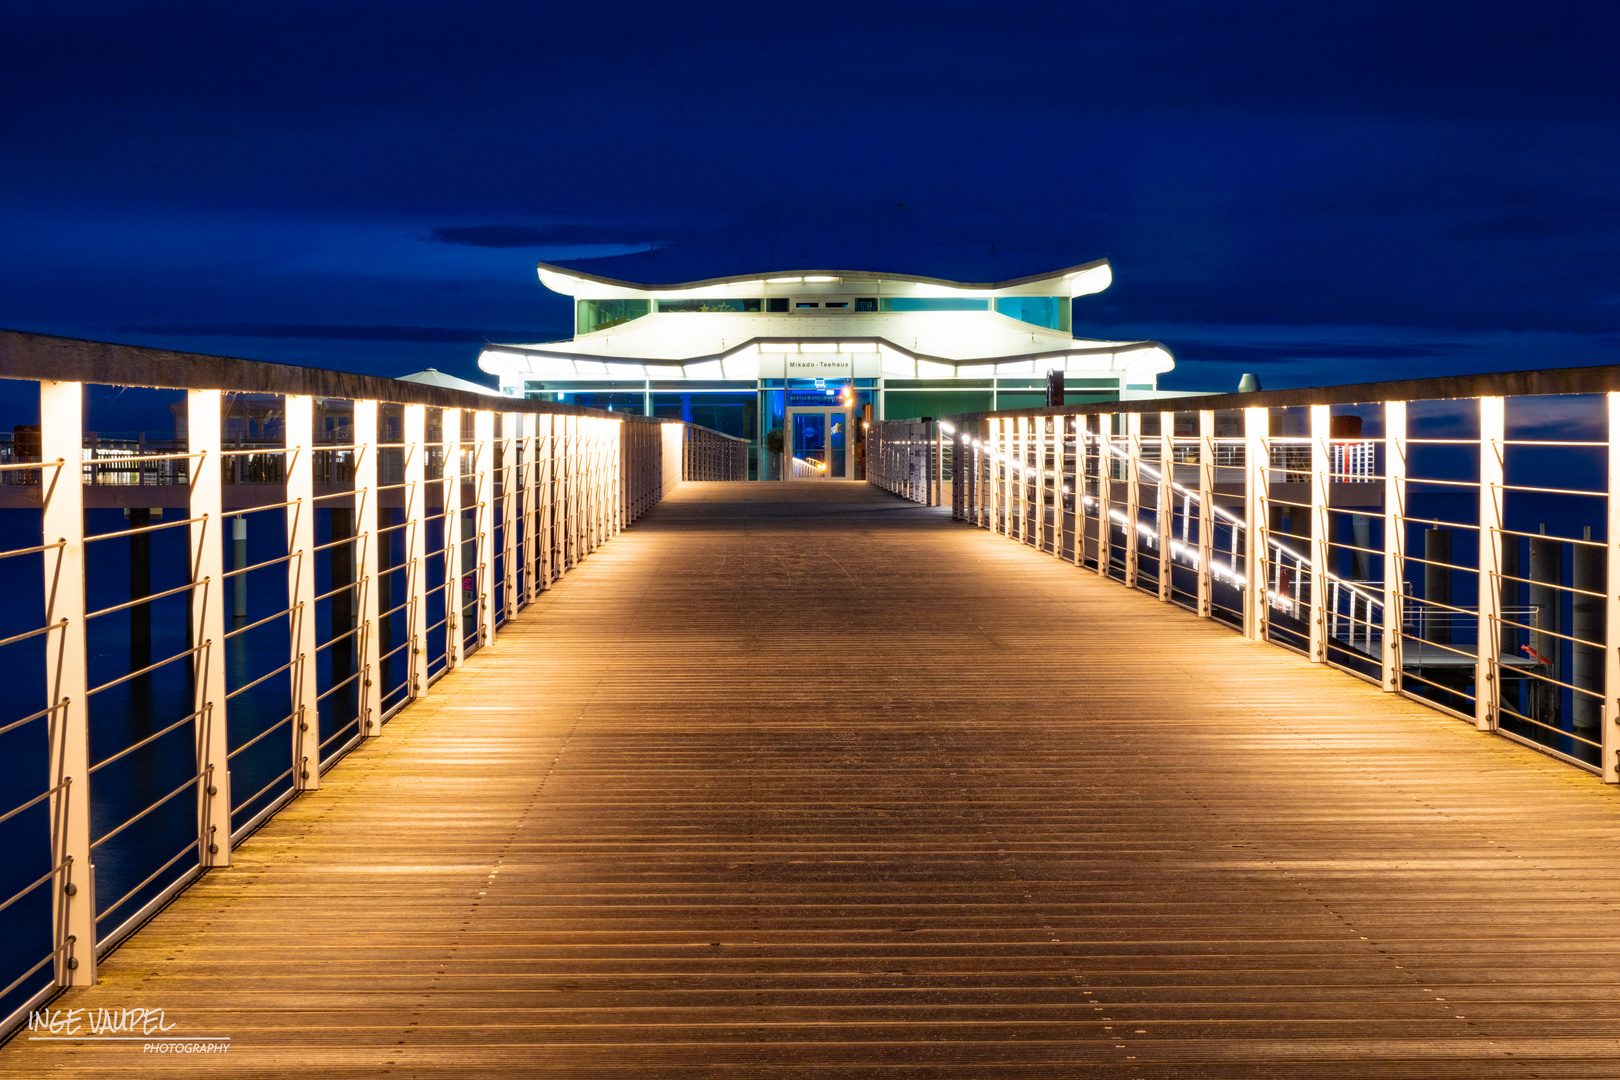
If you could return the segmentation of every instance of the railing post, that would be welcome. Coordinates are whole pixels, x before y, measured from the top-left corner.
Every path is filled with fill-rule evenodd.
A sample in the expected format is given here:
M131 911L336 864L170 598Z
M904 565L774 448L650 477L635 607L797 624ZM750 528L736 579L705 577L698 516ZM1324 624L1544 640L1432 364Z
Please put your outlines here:
M493 487L495 436L495 413L490 410L479 410L475 413L474 428L474 584L477 624L477 646L493 645L496 635L494 605L496 592L493 580L494 559L495 503Z
M1126 414L1127 458L1126 482L1127 490L1125 535L1124 533L1125 554L1124 584L1133 588L1137 585L1138 570L1140 505L1141 426L1142 414L1134 411Z
M427 499L425 405L408 404L403 407L402 451L404 462L406 614L408 645L405 650L407 659L406 696L411 699L423 697L428 693L427 659L427 613L425 507Z
M1098 535L1097 574L1106 578L1111 574L1112 544L1112 494L1113 450L1112 441L1114 414L1104 413L1098 415L1097 451L1098 457Z
M1162 602L1171 601L1173 559L1172 555L1174 515L1174 434L1175 412L1161 412L1160 460L1160 479L1157 496L1158 506L1157 522L1158 526L1159 560L1158 596Z
M505 615L508 622L514 617L522 600L520 581L528 575L520 572L519 558L520 550L519 536L521 529L518 515L521 478L518 457L521 441L522 413L507 412L502 415L500 520L502 527L502 570L501 585Z
M1479 398L1480 438L1480 500L1477 591L1478 601L1477 653L1475 678L1476 728L1482 731L1495 731L1499 715L1502 545L1505 420L1505 398L1497 396Z
M379 531L379 405L377 401L357 400L353 402L354 477L358 582L360 630L357 636L360 668L359 705L360 733L367 736L380 735L382 728L381 702L380 637L379 545L387 539Z
M1407 403L1403 401L1384 402L1385 458L1384 601L1382 648L1382 683L1384 691L1395 692L1401 688L1401 636L1404 613L1405 502Z
M1266 641L1269 610L1269 496L1269 409L1262 407L1245 407L1245 513L1247 521L1247 535L1245 566L1246 573L1245 636L1254 641Z
M461 432L462 412L457 408L444 408L441 417L443 506L445 639L446 674L464 663L464 648L460 622L463 614L461 600L463 566L461 480L462 439Z
M535 416L535 448L536 490L534 508L538 566L536 570L535 593L549 589L553 574L555 519L554 507L555 495L554 462L556 414L546 413Z
M288 554L288 592L290 611L290 642L293 775L295 790L314 790L320 787L319 719L318 712L316 615L315 604L313 399L310 395L285 395L286 524Z
M1605 784L1620 783L1620 393L1607 393L1607 453L1608 479L1606 549L1605 634L1605 707L1601 710L1602 778Z
M1088 443L1089 416L1081 412L1073 417L1075 442L1073 491L1074 499L1074 521L1073 562L1075 566L1084 567L1086 555L1087 532L1086 523L1087 517L1085 503L1087 487Z
M1331 435L1331 407L1327 405L1312 405L1310 409L1311 449L1311 584L1309 638L1309 657L1315 663L1327 662L1327 642L1326 633L1330 547L1329 487L1331 463L1330 441Z
M43 552L45 625L61 627L44 635L48 716L51 866L60 872L50 887L56 982L64 986L86 986L96 982L95 881L91 859L87 649L85 625L85 571L82 449L83 383L44 381L40 382L42 535L45 544L60 544Z
M186 395L187 451L194 456L189 459L189 547L192 641L202 647L192 656L197 767L202 779L198 794L198 834L201 865L206 867L230 865L231 842L224 606L226 590L223 550L225 523L222 508L220 390L190 390Z
M1203 618L1211 618L1213 605L1213 577L1215 517L1214 510L1215 488L1215 413L1210 410L1199 411L1200 446L1199 453L1198 588L1198 615Z

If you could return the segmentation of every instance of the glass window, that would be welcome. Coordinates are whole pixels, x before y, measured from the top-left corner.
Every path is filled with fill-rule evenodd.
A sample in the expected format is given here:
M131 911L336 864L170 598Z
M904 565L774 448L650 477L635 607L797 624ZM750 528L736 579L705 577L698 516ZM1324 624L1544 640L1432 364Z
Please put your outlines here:
M794 308L801 309L814 309L820 305L816 302L797 302Z
M615 326L649 314L651 310L651 301L643 299L619 299L615 300L578 300L576 307L576 333L585 334Z
M761 311L762 299L681 299L679 300L659 300L656 309L661 313L757 313Z
M784 313L790 310L790 302L788 298L770 298L766 300L767 311L772 312Z
M618 412L631 412L639 414L644 411L645 398L643 393L584 392L561 392L556 395L558 400L563 403Z
M1057 297L1000 297L995 299L995 309L998 313L1038 326L1067 332L1071 330L1071 304L1069 298Z
M878 303L876 298L857 298L855 302L855 310L858 312L874 312L878 311Z
M896 297L879 299L879 311L908 312L983 311L989 308L989 300L963 297Z
M970 391L941 390L925 391L904 391L886 390L884 397L884 419L904 419L925 416L937 417L965 413L988 411L991 407L991 395L988 390Z
M653 398L653 414L659 417L683 420L751 441L757 439L758 393L750 390L738 393L654 393Z

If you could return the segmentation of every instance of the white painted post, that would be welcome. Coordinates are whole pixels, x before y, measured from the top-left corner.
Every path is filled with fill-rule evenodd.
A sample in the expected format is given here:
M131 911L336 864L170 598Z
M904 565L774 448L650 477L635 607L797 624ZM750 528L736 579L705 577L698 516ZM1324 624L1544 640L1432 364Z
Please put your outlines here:
M1480 397L1480 501L1478 559L1478 616L1475 685L1476 708L1475 721L1478 731L1496 730L1499 715L1502 543L1501 531L1504 526L1502 488L1504 482L1505 398L1498 397Z
M1075 514L1074 523L1073 564L1079 567L1084 567L1086 551L1086 504L1088 437L1088 415L1081 413L1074 416L1075 436L1075 461L1073 487Z
M1313 404L1310 408L1311 447L1311 579L1309 645L1309 657L1315 663L1327 663L1327 621L1330 548L1329 475L1331 467L1331 406Z
M502 560L503 574L500 582L506 619L510 621L515 615L522 600L520 582L525 575L520 576L518 562L521 552L518 517L520 503L521 471L518 464L518 455L521 442L522 413L507 412L502 415L501 456L501 488Z
M406 609L407 627L407 698L418 698L428 694L427 655L427 617L425 507L427 500L425 406L418 404L406 404L403 411L403 438L405 514L405 575L408 605Z
M285 395L286 521L288 554L288 594L290 609L290 643L293 776L295 790L314 790L320 787L320 770L315 583L313 457L313 398L308 395Z
M477 647L494 644L496 634L494 607L496 588L493 578L495 501L493 488L495 436L495 413L489 409L475 412L474 479L474 557L475 561L474 584L477 624Z
M231 842L224 609L226 589L223 549L225 522L222 508L220 390L191 390L187 395L188 452L196 456L188 461L189 485L188 517L195 519L188 528L191 598L192 641L203 648L193 654L195 730L198 770L203 778L198 791L198 830L201 866L229 866Z
M1246 573L1244 635L1254 641L1265 641L1269 608L1269 490L1269 410L1263 407L1245 407L1245 514L1247 522Z
M1407 403L1403 401L1384 402L1385 449L1384 620L1382 643L1382 682L1384 691L1395 692L1401 688L1401 630L1403 622L1405 537L1404 518L1405 502Z
M359 632L357 636L360 670L359 704L360 732L367 737L381 735L382 727L380 651L379 644L381 611L378 584L379 544L386 542L388 534L379 534L379 402L356 399L353 403L354 478L356 527Z
M1112 553L1111 549L1112 505L1112 464L1114 456L1112 444L1113 414L1103 413L1098 416L1097 452L1098 456L1098 534L1097 573L1106 579L1110 574Z
M1158 511L1157 515L1159 554L1158 596L1161 601L1170 602L1172 595L1172 554L1174 515L1174 435L1175 413L1166 411L1160 413L1161 432L1160 441L1160 477L1157 495Z
M1607 394L1608 436L1608 483L1606 549L1605 695L1600 737L1603 783L1610 784L1620 782L1620 392Z
M1126 586L1134 588L1137 583L1138 572L1140 504L1141 424L1142 414L1138 412L1126 413L1126 440L1127 459L1126 482L1127 488L1125 541L1125 565L1124 582Z
M445 647L446 673L462 665L465 658L464 643L460 624L463 612L461 602L463 568L462 517L462 454L461 409L445 407L442 411L441 428L443 451L442 461L444 564Z
M1199 451L1199 472L1198 613L1201 618L1209 618L1212 614L1215 515L1214 511L1215 491L1215 413L1210 410L1199 411L1200 446Z
M536 541L538 546L540 563L536 583L536 592L548 590L552 579L555 559L555 415L548 413L536 417L536 431L537 505Z
M83 383L44 381L40 382L42 529L43 542L58 545L43 552L45 625L61 627L45 633L46 699L53 711L47 718L52 867L61 867L59 878L50 885L56 983L65 986L87 986L96 982L95 882L91 858L87 651L85 627L85 568L82 459Z

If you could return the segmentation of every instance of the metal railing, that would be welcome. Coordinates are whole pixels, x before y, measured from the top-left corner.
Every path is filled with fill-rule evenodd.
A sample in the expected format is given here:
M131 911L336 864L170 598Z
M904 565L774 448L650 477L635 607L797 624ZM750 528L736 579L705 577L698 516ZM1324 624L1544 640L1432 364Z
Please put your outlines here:
M952 515L1234 627L1251 639L1281 645L1601 775L1607 784L1620 778L1620 569L1620 368L1591 368L965 415L934 422L894 421L873 425L872 483L925 504L943 459L957 462L950 484Z
M8 853L0 895L7 931L0 959L0 1036L61 987L93 983L98 959L207 868L229 865L233 847L300 792L320 788L322 772L458 666L562 576L644 514L682 479L746 479L746 443L689 424L337 373L0 331L0 378L38 383L40 422L0 445L0 517L10 544L0 555L15 588L0 631L16 719L0 716L0 846ZM185 426L173 439L113 439L83 430L85 385L99 383L183 391ZM261 429L251 442L231 427L246 409ZM123 528L106 527L123 505Z

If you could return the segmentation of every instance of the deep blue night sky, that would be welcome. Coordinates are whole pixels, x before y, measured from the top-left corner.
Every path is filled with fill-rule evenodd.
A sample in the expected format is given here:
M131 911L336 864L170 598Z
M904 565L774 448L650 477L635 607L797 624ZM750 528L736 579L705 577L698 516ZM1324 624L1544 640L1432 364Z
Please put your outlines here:
M0 7L0 326L391 374L432 366L472 377L479 341L566 337L571 314L535 281L534 261L612 254L717 230L760 206L893 205L969 237L1053 252L1053 267L1109 256L1116 285L1076 306L1077 334L1163 339L1179 357L1168 387L1228 389L1248 369L1274 387L1477 370L1620 362L1620 63L1620 14L1612 5L1547 3L1303 4L732 4L289 3L87 3Z

